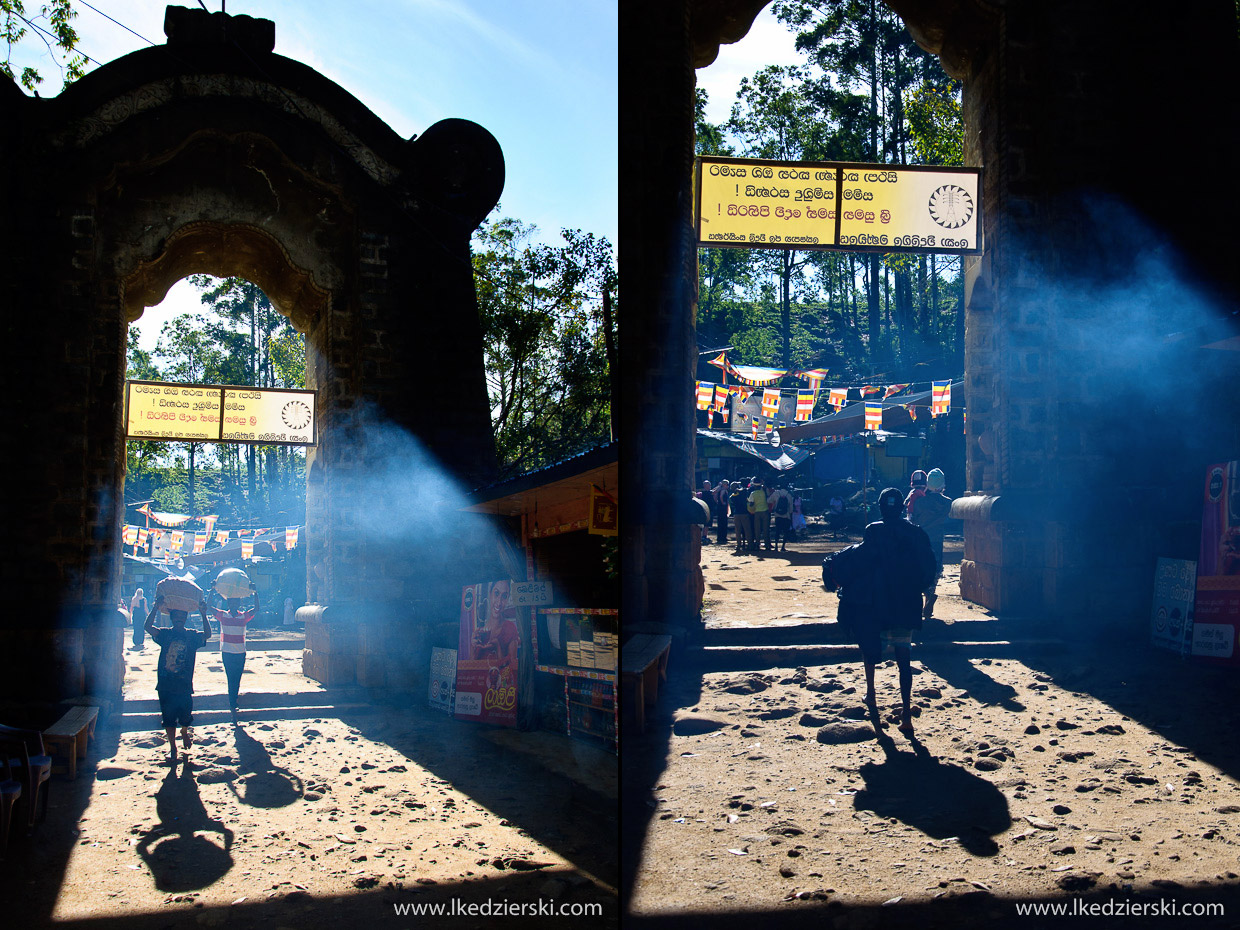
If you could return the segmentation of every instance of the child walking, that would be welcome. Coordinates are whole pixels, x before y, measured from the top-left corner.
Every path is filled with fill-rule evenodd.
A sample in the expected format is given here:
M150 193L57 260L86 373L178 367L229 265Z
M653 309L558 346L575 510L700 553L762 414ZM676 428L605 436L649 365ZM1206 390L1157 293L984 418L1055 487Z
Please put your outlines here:
M199 606L202 622L202 632L186 629L188 611L170 609L171 628L156 629L155 617L163 609L164 595L158 595L146 622L145 630L160 647L157 676L157 684L161 713L171 752L171 763L175 765L177 760L175 729L180 725L183 749L189 751L192 741L192 710L193 674L196 652L210 640L212 633L208 619L205 599Z

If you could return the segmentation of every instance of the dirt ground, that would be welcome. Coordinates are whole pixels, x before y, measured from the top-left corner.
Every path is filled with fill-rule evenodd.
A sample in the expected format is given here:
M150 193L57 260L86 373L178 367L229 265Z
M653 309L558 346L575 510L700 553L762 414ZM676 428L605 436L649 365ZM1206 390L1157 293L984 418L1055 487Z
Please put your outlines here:
M730 546L704 546L706 647L672 672L650 729L625 762L625 811L643 805L644 829L629 833L640 857L626 868L634 926L678 926L688 913L709 914L717 926L815 919L833 927L969 925L1013 919L1017 903L1126 900L1196 902L1229 910L1219 926L1240 926L1240 762L1235 672L1190 664L1144 645L1140 620L1130 640L1087 641L1076 632L1009 623L959 599L960 540L949 540L936 617L914 648L915 735L896 730L899 696L895 663L877 668L879 714L867 713L859 652L830 645L847 639L833 622L838 600L821 587L821 554L848 543L820 536L793 546L794 552L735 556ZM1209 918L1193 916L1191 926L1215 926ZM1166 917L1158 926L1188 926Z
M76 781L53 776L49 817L30 838L14 837L4 866L6 887L21 889L21 926L122 926L126 927L432 925L395 913L395 904L502 901L602 906L601 925L616 926L614 844L599 845L599 831L615 832L615 755L550 733L522 734L460 722L425 707L377 707L361 689L326 689L301 675L301 642L278 630L251 642L242 684L240 724L230 724L221 656L209 646L196 661L194 745L176 766L170 766L154 688L158 648L148 639L143 651L127 649L126 705L113 714ZM484 915L442 918L445 926L492 926Z

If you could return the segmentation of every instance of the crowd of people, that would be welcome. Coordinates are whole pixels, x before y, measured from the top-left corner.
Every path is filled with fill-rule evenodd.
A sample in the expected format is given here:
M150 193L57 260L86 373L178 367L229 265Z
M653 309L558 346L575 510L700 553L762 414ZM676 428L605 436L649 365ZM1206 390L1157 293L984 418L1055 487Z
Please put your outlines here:
M735 554L753 553L761 557L764 552L786 551L788 542L794 541L807 525L800 494L788 481L775 480L768 485L760 476L731 481L724 479L714 486L707 480L696 496L710 508L717 535L717 545L728 545L729 521L735 536ZM702 527L702 544L710 544L709 525Z

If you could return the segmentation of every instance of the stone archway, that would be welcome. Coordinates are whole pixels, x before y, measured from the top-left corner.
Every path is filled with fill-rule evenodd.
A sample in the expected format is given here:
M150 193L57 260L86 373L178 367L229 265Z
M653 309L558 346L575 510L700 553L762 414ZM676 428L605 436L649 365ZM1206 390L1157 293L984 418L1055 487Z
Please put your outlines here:
M967 488L973 495L957 509L967 523L962 588L968 598L1022 616L1139 619L1148 609L1155 556L1195 557L1196 492L1205 462L1236 458L1237 415L1227 404L1193 404L1194 417L1167 398L1225 396L1232 364L1198 350L1232 331L1221 326L1240 289L1235 263L1211 262L1212 244L1229 253L1240 234L1230 219L1240 198L1240 184L1227 172L1190 184L1150 169L1150 114L1160 115L1160 139L1191 138L1199 151L1229 151L1238 94L1229 70L1238 50L1234 3L1212 0L1160 16L1118 16L1111 8L1014 0L889 1L915 37L965 83L966 161L984 167L985 253L966 265ZM692 492L693 411L686 399L693 376L695 275L691 227L694 69L713 61L719 44L743 37L765 0L649 2L624 5L620 30L629 69L621 115L622 160L631 174L620 212L628 307L623 375L628 381L621 480L632 490L623 505L625 610L630 622L650 622L689 636L697 627L691 554L681 504ZM1166 299L1202 303L1197 325L1174 341L1140 301L1122 300L1124 280L1142 281L1156 265L1179 285ZM1149 78L1154 63L1175 81Z
M51 696L116 693L123 667L114 609L119 595L124 441L121 420L126 326L185 274L239 275L257 283L307 337L309 377L319 391L319 445L308 454L308 557L319 566L316 596L345 620L365 615L409 616L440 591L426 580L427 565L364 532L354 478L391 453L368 441L378 423L405 437L426 454L407 468L442 469L468 487L486 483L495 467L469 248L469 235L499 199L504 173L502 152L487 130L465 120L443 120L415 139L403 140L347 92L305 66L274 54L274 25L268 21L169 7L165 24L169 44L133 53L90 74L55 99L30 100L13 87L0 87L6 215L22 218L22 229L2 255L5 328L3 379L11 397L29 397L4 434L4 459L18 496L5 501L6 525L16 528L0 549L5 578L20 586L0 624L4 672L16 687Z

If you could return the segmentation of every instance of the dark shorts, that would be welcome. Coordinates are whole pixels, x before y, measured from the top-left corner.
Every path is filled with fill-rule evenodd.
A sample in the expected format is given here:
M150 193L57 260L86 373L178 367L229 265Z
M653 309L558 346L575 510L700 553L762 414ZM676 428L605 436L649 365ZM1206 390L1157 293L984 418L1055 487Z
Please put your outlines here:
M192 725L192 693L187 691L160 690L158 694L163 724L165 728L186 727Z

